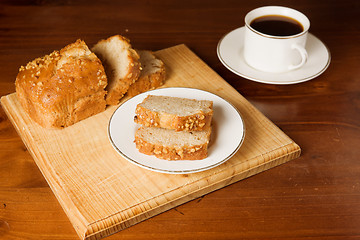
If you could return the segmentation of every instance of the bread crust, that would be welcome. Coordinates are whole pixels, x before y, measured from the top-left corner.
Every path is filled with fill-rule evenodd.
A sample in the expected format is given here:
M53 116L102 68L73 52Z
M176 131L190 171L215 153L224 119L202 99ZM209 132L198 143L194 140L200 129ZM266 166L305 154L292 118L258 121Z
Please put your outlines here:
M143 128L141 126L136 132L134 141L139 152L148 155L153 155L158 158L168 160L200 160L206 158L208 154L207 148L209 142L199 145L187 146L180 147L174 146L165 146L158 144L151 143L142 138L137 132ZM210 130L209 132L209 140L210 138Z
M105 88L107 84L107 78L103 67L100 60L88 48L84 41L79 39L74 43L69 44L59 51L55 51L50 54L32 61L25 66L20 67L15 83L17 97L21 105L33 120L42 126L48 128L52 127L59 128L66 127L105 110L106 104L104 97L106 93Z

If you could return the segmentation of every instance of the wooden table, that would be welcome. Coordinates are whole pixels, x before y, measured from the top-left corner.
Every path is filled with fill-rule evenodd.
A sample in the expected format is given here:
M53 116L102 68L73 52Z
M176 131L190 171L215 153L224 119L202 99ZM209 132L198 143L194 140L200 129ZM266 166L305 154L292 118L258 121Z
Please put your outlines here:
M242 78L232 73L221 64L216 55L216 47L219 40L224 34L243 25L243 19L246 13L254 8L270 3L266 1L146 1L123 1L116 3L109 1L15 1L5 0L0 3L0 96L15 92L14 83L18 68L33 59L48 53L80 38L92 45L100 39L116 34L121 34L130 38L135 48L157 50L184 43L223 78L298 144L302 150L301 157L201 197L156 216L111 236L106 239L309 239L360 239L360 103L360 48L359 15L360 5L358 1L278 1L274 4L296 8L306 14L311 22L310 32L322 40L330 48L332 58L330 66L324 74L310 81L298 84L281 86L258 83ZM53 193L2 108L0 114L0 239L78 239L77 235Z

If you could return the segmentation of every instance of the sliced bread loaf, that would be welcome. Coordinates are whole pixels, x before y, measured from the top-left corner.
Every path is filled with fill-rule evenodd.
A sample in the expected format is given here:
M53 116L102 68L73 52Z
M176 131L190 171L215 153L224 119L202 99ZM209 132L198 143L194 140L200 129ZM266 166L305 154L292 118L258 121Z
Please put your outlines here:
M120 100L128 90L130 85L134 83L138 79L141 70L141 66L138 53L132 48L128 39L120 35L116 35L104 40L100 40L97 44L95 44L92 50L100 59L104 65L106 74L108 78L108 85L106 89L107 90L106 101L108 105L114 105L118 104Z
M207 150L210 139L211 129L210 127L205 131L196 131L192 132L182 131L176 132L175 130L153 127L144 127L142 126L136 130L135 137L135 143L137 148L141 153L149 155L155 155L157 158L169 160L199 160L207 157Z
M176 131L202 131L210 128L213 114L213 102L208 100L199 100L165 96L161 96L149 95L144 99L142 103L138 104L135 111L136 115L134 119L135 123L141 124L148 127L151 126L169 129L173 129Z
M154 55L151 51L145 50L137 51L140 57L140 61L142 69L138 80L130 86L126 94L127 97L132 97L143 92L154 89L160 86L164 83L166 76L164 63Z

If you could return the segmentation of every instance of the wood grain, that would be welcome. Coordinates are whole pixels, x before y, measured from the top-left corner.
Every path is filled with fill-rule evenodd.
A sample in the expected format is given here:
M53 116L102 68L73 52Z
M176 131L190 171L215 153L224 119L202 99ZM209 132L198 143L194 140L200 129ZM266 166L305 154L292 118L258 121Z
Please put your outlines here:
M1 98L2 105L30 152L81 239L100 239L148 218L188 201L225 186L298 157L300 153L300 147L295 143L237 92L184 45L179 45L156 52L157 56L165 62L168 72L167 81L163 87L190 87L197 88L215 93L231 102L240 112L244 119L246 136L243 145L235 156L223 164L213 169L199 173L176 175L157 173L135 166L119 156L112 147L107 135L107 126L110 118L116 107L109 107L106 111L64 129L44 129L31 120L18 103L15 93Z

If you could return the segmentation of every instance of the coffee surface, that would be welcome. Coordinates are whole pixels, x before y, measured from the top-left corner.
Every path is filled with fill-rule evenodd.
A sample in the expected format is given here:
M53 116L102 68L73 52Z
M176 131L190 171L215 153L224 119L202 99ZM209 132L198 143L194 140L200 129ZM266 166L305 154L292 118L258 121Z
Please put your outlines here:
M304 28L303 27L298 21L292 18L284 16L278 15L265 15L267 16L262 16L255 19L250 23L250 26L257 31L262 33L265 34L275 36L290 36L298 34L302 32Z

